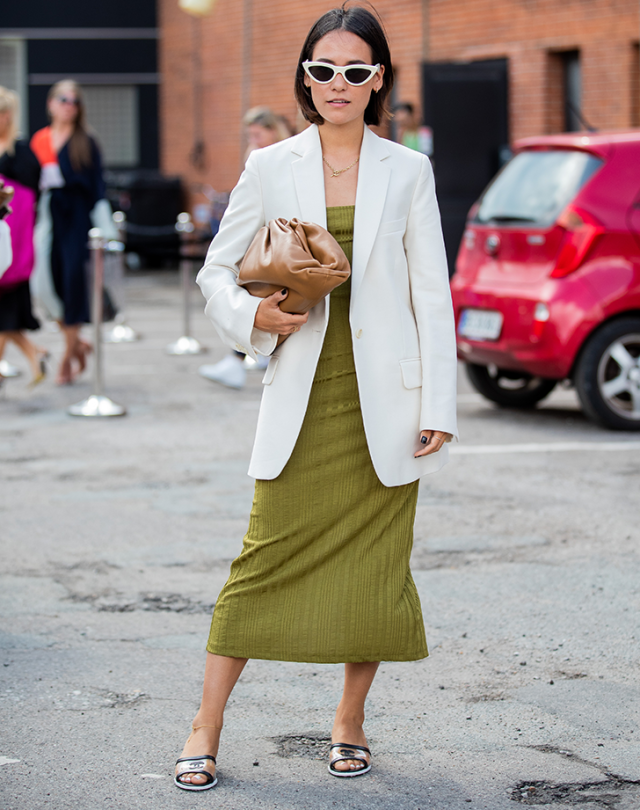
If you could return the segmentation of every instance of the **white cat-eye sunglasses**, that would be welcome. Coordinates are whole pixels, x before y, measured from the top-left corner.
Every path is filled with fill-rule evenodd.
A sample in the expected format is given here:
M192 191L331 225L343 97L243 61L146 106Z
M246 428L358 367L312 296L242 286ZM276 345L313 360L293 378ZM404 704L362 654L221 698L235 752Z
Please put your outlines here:
M360 64L356 65L348 65L343 67L337 66L323 62L305 61L302 65L307 75L314 81L320 84L327 84L334 80L337 74L342 75L346 82L353 86L359 86L364 84L380 71L381 64L371 65Z

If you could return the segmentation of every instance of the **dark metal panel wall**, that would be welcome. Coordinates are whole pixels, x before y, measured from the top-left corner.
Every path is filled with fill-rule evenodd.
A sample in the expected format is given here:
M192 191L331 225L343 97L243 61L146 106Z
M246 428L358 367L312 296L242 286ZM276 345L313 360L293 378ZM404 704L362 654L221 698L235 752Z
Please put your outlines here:
M433 128L433 160L450 270L452 273L468 210L500 167L509 144L508 123L508 64L506 59L463 63L425 63L423 73L424 123Z
M0 25L4 28L47 27L61 28L68 27L155 27L157 23L155 0L21 0L14 2L3 0Z
M157 69L157 46L155 40L60 40L30 40L28 48L28 74L53 72L62 74L93 73L155 73Z

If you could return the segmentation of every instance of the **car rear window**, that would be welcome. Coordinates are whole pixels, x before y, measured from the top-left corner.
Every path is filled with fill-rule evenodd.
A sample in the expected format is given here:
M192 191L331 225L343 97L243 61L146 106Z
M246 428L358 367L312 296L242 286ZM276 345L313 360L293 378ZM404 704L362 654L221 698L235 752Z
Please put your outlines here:
M501 223L508 224L529 223L541 226L550 226L604 161L583 151L561 150L525 151L518 154L505 166L483 193L474 221L480 223Z

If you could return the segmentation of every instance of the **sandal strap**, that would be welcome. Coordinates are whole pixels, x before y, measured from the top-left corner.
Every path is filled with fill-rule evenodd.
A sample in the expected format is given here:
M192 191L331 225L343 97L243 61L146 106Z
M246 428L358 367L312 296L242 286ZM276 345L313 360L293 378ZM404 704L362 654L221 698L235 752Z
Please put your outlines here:
M352 760L357 762L361 762L365 766L369 766L369 760L366 755L371 756L371 752L367 747L361 746L351 745L340 743L330 745L330 769L335 770L332 766L338 762ZM364 752L364 757L362 754L358 755L357 752ZM335 748L339 750L334 751Z
M200 761L198 760L211 759L216 765L216 758L211 755L205 755L198 757L186 757L180 758L176 760L176 764L183 762Z
M205 760L212 760L215 766L216 762L215 757L208 755L200 757L187 757L179 758L176 762L177 771L174 778L179 782L182 783L181 777L190 774L194 774L203 776L207 779L204 783L200 783L199 787L203 787L214 782L216 778L214 773L205 769Z
M336 748L347 748L366 752L367 754L371 755L371 751L368 747L349 744L341 743L335 743L330 746L330 751Z

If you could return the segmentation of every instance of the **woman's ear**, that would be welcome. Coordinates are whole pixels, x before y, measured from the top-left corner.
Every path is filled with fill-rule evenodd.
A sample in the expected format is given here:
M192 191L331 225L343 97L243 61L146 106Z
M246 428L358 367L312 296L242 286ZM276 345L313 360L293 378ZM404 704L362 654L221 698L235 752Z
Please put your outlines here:
M373 88L376 93L381 89L384 83L384 78L385 66L381 65L379 70L374 79L374 84Z

